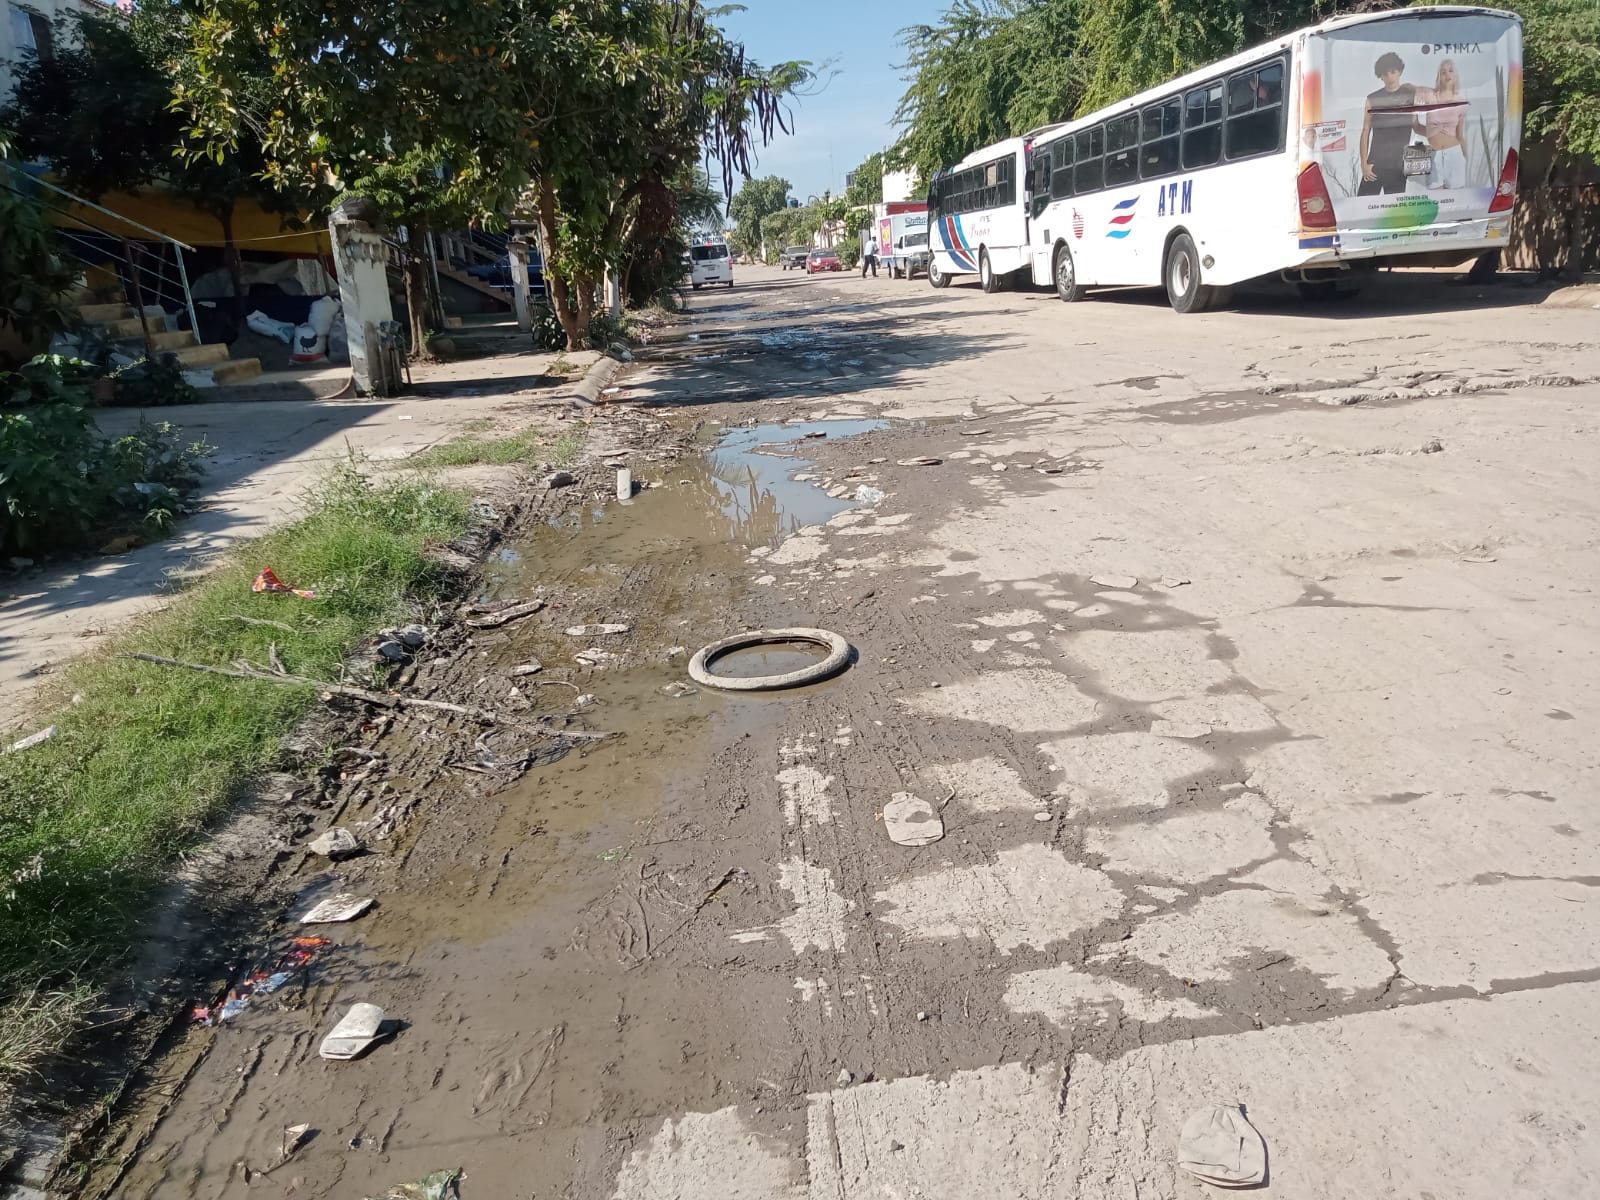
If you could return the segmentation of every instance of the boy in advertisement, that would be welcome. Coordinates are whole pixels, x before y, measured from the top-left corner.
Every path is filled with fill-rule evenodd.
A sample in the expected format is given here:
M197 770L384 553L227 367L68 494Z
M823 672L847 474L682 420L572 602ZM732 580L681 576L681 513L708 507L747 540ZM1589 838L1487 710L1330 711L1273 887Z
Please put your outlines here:
M1405 194L1407 182L1404 169L1404 154L1413 132L1415 87L1402 82L1404 63L1396 53L1386 52L1377 59L1373 70L1383 86L1367 95L1359 148L1362 179L1357 195Z

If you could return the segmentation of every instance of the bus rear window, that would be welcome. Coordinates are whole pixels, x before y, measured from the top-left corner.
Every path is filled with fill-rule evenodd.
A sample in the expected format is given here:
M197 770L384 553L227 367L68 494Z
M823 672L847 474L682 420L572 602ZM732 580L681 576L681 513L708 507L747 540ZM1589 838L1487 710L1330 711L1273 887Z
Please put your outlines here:
M729 255L726 245L711 245L709 246L695 246L691 248L691 256L694 261L705 261L723 259Z

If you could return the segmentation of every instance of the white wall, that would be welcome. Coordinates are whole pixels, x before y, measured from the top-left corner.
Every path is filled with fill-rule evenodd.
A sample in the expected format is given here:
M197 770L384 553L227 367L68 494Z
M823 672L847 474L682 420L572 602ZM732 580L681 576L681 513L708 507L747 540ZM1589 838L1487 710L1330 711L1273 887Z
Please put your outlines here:
M54 25L57 19L78 12L105 12L110 7L91 0L27 0L23 4L13 0L0 0L0 101L10 99L15 83L13 64L26 53L26 43L19 44L19 14L27 10L42 15ZM55 33L58 38L62 32L56 29Z
M923 199L911 193L916 181L914 171L909 169L894 171L886 171L882 177L883 202L890 203Z

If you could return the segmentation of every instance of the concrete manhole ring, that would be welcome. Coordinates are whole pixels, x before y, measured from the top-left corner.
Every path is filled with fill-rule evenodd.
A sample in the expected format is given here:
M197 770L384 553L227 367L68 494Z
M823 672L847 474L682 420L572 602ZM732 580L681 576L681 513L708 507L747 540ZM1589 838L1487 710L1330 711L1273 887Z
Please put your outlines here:
M714 689L741 691L765 691L787 689L817 682L836 674L848 664L852 650L849 643L837 633L816 628L789 628L752 631L731 636L705 646L694 655L688 666L689 675L697 684ZM793 671L774 675L751 677L727 677L713 674L709 666L720 656L735 650L770 644L788 644L801 643L819 646L829 651L825 659Z

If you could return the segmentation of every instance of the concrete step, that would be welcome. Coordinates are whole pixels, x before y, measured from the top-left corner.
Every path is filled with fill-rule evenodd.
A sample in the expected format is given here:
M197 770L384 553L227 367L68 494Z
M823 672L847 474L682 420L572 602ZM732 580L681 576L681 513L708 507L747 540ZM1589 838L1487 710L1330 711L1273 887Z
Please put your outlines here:
M83 303L78 306L79 315L86 324L102 324L136 318L132 307L124 303Z
M262 366L259 358L228 359L217 364L212 371L215 385L220 386L234 384L262 373Z
M173 351L196 345L196 339L192 331L174 331L170 332L151 333L150 339L151 348L156 351Z
M141 340L146 329L153 334L166 332L165 318L158 314L152 314L142 319L133 315L117 319L94 323L104 330L106 336L114 340L136 339Z
M191 341L187 344L177 347L170 351L184 368L190 368L222 363L229 361L229 347L222 343L196 344Z

